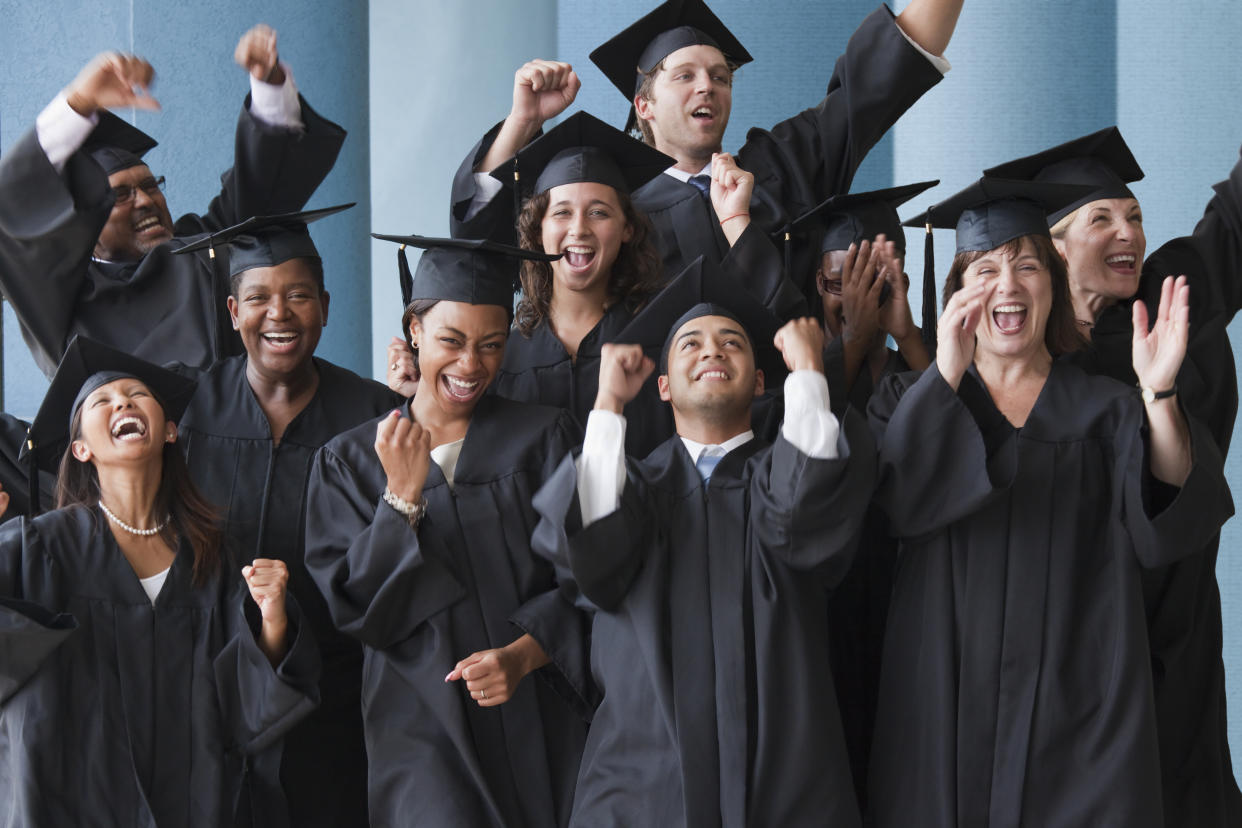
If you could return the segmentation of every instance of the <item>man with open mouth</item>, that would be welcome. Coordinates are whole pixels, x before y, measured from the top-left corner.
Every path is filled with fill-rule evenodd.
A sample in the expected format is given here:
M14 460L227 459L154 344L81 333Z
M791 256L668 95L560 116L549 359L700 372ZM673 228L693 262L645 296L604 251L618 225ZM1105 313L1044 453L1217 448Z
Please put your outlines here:
M188 236L221 230L253 215L299 210L333 166L345 134L340 127L319 117L299 96L289 67L278 59L275 32L261 23L241 37L234 58L251 75L251 91L237 123L234 166L222 176L222 189L203 215L187 214L174 221L162 192L164 182L142 158L157 142L107 110L118 108L159 109L149 90L155 71L142 57L112 52L96 56L38 117L35 124L0 161L0 289L16 311L23 336L42 371L50 377L71 338L78 333L158 363L173 361L200 368L243 350L224 306L229 286L213 272L208 255L171 257Z

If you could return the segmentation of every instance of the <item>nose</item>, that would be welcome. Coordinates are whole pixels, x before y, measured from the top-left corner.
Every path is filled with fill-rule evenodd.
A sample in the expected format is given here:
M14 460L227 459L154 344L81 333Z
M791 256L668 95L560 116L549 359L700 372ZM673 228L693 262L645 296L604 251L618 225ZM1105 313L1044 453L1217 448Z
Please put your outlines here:
M136 208L153 205L154 200L151 194L141 187L134 186L134 196L133 207Z
M569 230L570 234L576 237L581 237L587 235L589 231L584 211L575 211L570 221Z
M697 71L695 77L696 91L703 93L710 94L713 92L713 87L710 73L705 69Z
M1015 268L1012 263L1007 262L1001 267L997 276L995 288L998 292L1005 293L1011 293L1016 289L1018 282L1017 273Z
M282 319L289 315L289 307L283 296L277 295L273 295L269 301L267 307L267 315L269 319Z
M473 372L479 364L479 358L474 348L465 348L458 360L464 371L469 372Z

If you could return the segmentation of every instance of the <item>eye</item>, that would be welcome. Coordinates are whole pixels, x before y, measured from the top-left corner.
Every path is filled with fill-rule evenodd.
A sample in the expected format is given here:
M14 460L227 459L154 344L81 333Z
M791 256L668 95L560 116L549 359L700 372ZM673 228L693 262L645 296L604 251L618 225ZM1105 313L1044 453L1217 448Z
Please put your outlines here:
M1110 220L1108 215L1100 213L1102 214L1096 214L1092 219L1092 224L1098 224L1102 222L1106 223Z
M697 347L698 343L696 339L688 338L684 340L678 350L684 351L693 347Z
M679 81L691 79L693 76L688 72L683 71L674 76L674 80L678 80Z
M591 216L604 219L610 218L610 214L607 210L600 208L596 208L591 211Z
M455 347L461 344L458 339L451 337L443 336L438 338L440 342L448 346Z
M96 397L90 404L91 409L101 405L105 405L108 403L108 399L105 397Z
M267 298L265 294L250 294L245 297L244 301L251 304L255 304L265 302Z
M502 347L502 343L498 341L491 342L485 343L481 346L484 350L489 350L493 351L498 350Z

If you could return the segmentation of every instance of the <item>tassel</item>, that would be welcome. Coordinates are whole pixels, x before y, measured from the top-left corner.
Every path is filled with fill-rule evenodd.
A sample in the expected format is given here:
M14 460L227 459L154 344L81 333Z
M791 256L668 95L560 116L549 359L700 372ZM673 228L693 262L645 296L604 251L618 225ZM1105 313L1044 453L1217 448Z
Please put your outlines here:
M29 511L31 517L38 516L41 512L39 478L39 471L33 442L27 439L27 454L26 458L27 464Z
M515 233L515 240L521 236L518 229L522 206L522 200L520 184L520 176L516 161L514 162L513 183L513 221Z
M397 258L403 309L409 306L413 291L413 279L412 275L405 252L406 245L402 244L397 251Z
M786 229L784 235L784 267L786 279L794 281L794 275L792 272L792 234L790 229Z
M937 321L936 282L934 256L934 239L931 212L929 207L927 215L924 255L922 318L921 336L930 358L934 360L937 341Z

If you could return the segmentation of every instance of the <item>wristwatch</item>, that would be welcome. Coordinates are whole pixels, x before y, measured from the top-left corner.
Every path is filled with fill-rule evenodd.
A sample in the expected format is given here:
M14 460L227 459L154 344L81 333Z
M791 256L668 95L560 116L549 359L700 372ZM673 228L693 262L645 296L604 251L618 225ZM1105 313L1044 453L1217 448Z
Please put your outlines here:
M1170 389L1158 391L1148 386L1144 386L1140 384L1141 396L1144 403L1146 404L1174 396L1177 392L1177 388L1176 384Z
M421 499L415 504L400 497L386 487L383 493L382 498L389 506L409 520L410 525L417 528L426 511L426 499Z

